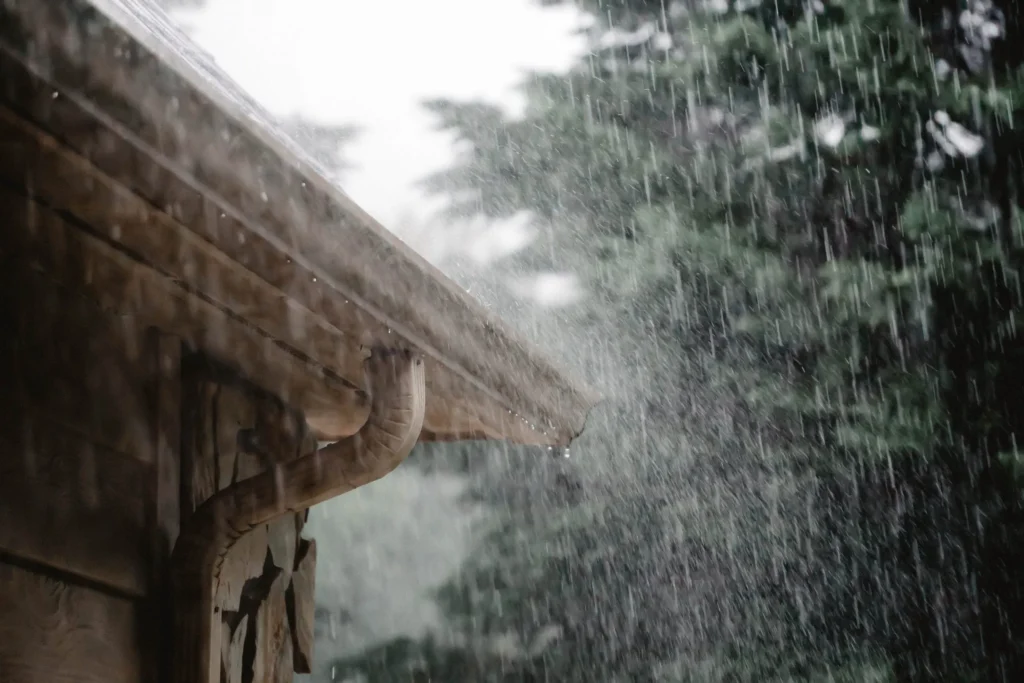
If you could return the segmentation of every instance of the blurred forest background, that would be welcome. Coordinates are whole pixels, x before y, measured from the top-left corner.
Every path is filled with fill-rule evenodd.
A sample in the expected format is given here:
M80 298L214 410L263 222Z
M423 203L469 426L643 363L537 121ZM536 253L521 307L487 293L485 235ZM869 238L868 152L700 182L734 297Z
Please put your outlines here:
M421 447L394 477L419 476L422 488L391 488L389 495L424 496L412 520L388 520L386 501L360 515L355 500L314 511L313 528L322 546L317 681L814 682L1014 682L1024 680L1024 522L1017 431L1024 430L1024 339L1015 318L1021 309L1024 57L1020 13L1010 0L575 0L589 16L588 51L567 74L529 74L525 115L513 118L489 103L439 100L424 103L440 127L458 137L460 156L456 165L424 181L425 189L447 198L450 221L530 215L529 246L475 274L452 266L452 275L603 391L606 399L570 456L474 443ZM352 543L373 544L388 524L424 546L413 568L433 607L428 619L391 570L345 560ZM521 302L523 273L574 274L585 296L553 313ZM293 120L282 124L339 174L351 131ZM393 596L389 623L419 624L413 633L372 627L362 636L357 600L373 591ZM449 492L446 503L421 492L439 487Z

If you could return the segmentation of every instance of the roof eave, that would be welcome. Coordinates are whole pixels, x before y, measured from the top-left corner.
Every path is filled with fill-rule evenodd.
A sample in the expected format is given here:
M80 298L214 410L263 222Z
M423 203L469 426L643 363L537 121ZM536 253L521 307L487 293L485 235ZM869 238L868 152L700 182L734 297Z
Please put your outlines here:
M367 342L413 345L447 372L506 409L510 420L528 424L540 443L565 444L581 432L597 395L557 370L551 362L367 214L327 180L325 170L288 139L278 133L268 114L221 72L153 6L127 0L70 0L60 3L4 0L4 11L18 15L25 35L12 35L18 28L0 28L0 38L7 46L21 42L26 54L52 53L82 67L75 73L54 74L63 85L80 88L85 95L101 92L130 106L130 112L107 111L123 126L141 126L157 132L169 163L185 169L206 187L248 207L257 226L287 254L373 318L388 339L371 339ZM53 68L53 59L35 59L38 66ZM433 437L446 440L463 435L435 433ZM339 231L344 234L344 249L339 249ZM41 38L46 45L30 44Z

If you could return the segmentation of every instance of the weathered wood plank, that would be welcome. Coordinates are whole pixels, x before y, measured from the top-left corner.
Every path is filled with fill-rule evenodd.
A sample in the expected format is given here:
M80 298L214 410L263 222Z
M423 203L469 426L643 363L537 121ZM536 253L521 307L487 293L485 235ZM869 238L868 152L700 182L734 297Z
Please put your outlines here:
M316 545L315 540L301 539L297 554L297 563L293 573L291 585L287 593L288 610L293 642L293 670L298 673L312 673L313 649L315 637L315 589Z
M185 432L188 442L185 446L185 475L189 483L189 496L185 503L187 512L191 512L215 493L237 481L262 471L262 465L255 456L244 452L238 438L240 431L253 429L256 419L252 401L239 386L204 380L193 375L185 379L189 387L188 403L185 407L189 422Z
M352 407L351 415L365 413L365 397L324 375L323 371L298 358L272 340L203 299L192 295L155 271L72 225L55 212L0 187L0 212L15 225L27 225L29 230L0 230L0 254L43 269L70 287L84 288L97 298L105 309L133 313L142 324L155 326L229 363L240 358L268 390L296 405L302 405L307 397L331 394L333 405Z
M180 528L181 466L180 458L181 440L181 428L182 372L181 367L182 345L180 339L151 328L147 333L147 342L151 366L150 375L153 397L152 405L153 415L152 431L154 462L153 527L156 537L156 557L162 565L169 557Z
M290 683L293 677L293 657L291 647L292 640L289 628L285 595L286 585L283 574L274 581L266 598L259 607L257 615L258 630L256 635L257 639L256 656L253 667L255 675L253 680L268 683Z
M349 315L337 320L342 329L333 326L219 250L208 241L175 221L169 214L158 209L47 134L0 105L0 179L14 186L22 184L45 203L78 216L104 237L123 246L160 271L201 290L203 294L265 332L342 377L361 379L361 360L358 349L365 325L351 319L357 308L349 306ZM123 181L137 183L154 174L140 174L129 165L116 166ZM305 285L292 273L274 279L289 290ZM209 223L198 209L191 221L201 227ZM240 239L225 241L237 247L247 247L245 233L239 233ZM124 145L108 144L96 147L115 151ZM163 203L171 210L182 205L180 201ZM188 198L202 201L202 195L192 192ZM158 187L167 188L165 180L157 177ZM291 272L295 266L281 259Z
M182 449L181 453L182 463L181 475L183 480L181 506L183 520L195 511L201 502L213 495L217 490L216 466L209 444L215 429L215 424L210 415L210 407L215 400L218 389L216 385L196 381L186 374L183 378L183 404Z
M267 554L268 536L266 525L261 525L244 534L229 552L220 571L216 595L216 602L222 612L239 612L244 587L247 582L262 575ZM228 641L221 641L226 645Z
M279 636L279 647L272 671L269 680L273 683L290 683L294 680L292 642L288 628L288 623L286 619L283 622L283 630ZM283 607L281 612L284 612Z
M172 175L192 192L216 199L221 211L255 234L277 238L273 248L291 253L324 282L331 281L332 299L349 298L379 322L374 331L380 338L415 345L429 357L430 401L467 397L466 406L492 404L476 413L488 421L480 425L429 421L424 436L447 440L459 435L504 436L528 443L563 441L581 428L593 396L567 382L548 363L432 267L409 250L316 173L302 153L271 132L266 116L201 57L185 63L175 51L153 55L109 21L93 16L86 22L66 7L21 7L11 35L27 29L33 36L34 55L25 55L9 40L5 55L15 76L4 93L17 107L84 155L105 154L110 161L96 164L108 172L137 167L124 162L122 147L148 159L146 172L132 172L144 181L161 173ZM131 31L151 49L167 38L166 27L155 14L142 25L134 17ZM331 430L330 412L306 411L314 428ZM239 230L222 232L212 241L225 251ZM194 207L181 211L178 219L192 228L199 224ZM159 206L175 207L144 187L135 189ZM459 390L444 393L433 386L438 377ZM95 132L102 127L113 142L98 145ZM54 36L76 36L73 51ZM261 259L252 259L247 267L263 275ZM175 184L153 181L157 190ZM178 40L178 49L188 51L187 41ZM531 433L530 424L550 434ZM523 411L514 421L503 415Z
M257 446L269 462L283 463L306 453L309 441L305 438L309 431L301 414L268 396L256 402L255 411L254 433Z
M141 379L145 371L140 351L141 330L135 317L109 315L79 292L57 286L51 279L30 270L25 263L0 259L0 333L5 339L0 350L0 402L30 407L77 432L89 441L142 460L151 459L147 404Z
M256 322L261 328L354 382L361 381L361 358L351 340L367 343L387 337L384 327L274 246L230 207L188 185L186 181L155 162L152 156L122 140L119 133L90 120L71 97L52 98L52 89L46 88L40 115L50 131L79 151L82 157L60 146L58 140L0 107L0 139L7 140L0 175L13 183L23 182L27 167L34 191L58 207L80 215L111 239L140 254L164 271L196 286L232 310ZM423 439L489 438L508 433L526 443L540 439L519 417L482 396L479 389L453 375L442 365L428 364L429 398ZM326 439L352 434L359 421L318 399L303 407L311 425ZM40 98L39 83L32 87L30 78L25 97ZM155 211L132 190L167 212ZM252 267L259 277L232 262ZM96 215L114 214L115 219L102 220Z
M110 587L122 593L138 596L146 595L150 572L149 537L146 526L145 499L150 465L89 443L79 435L55 423L38 418L14 407L2 411L0 422L0 550Z
M192 511L217 491L317 448L315 436L305 429L300 416L271 394L215 362L197 355L186 358L183 378L186 398L183 456L186 468L185 481L189 483L185 508ZM257 681L290 681L294 661L289 607L284 595L289 592L305 514L287 513L269 523L259 525L241 537L229 551L217 571L214 601L226 629L220 634L219 653L224 683L251 676ZM247 659L239 663L231 651L237 632L232 630L242 617L247 617L248 638L255 638L255 650L246 649Z
M210 460L214 463L217 491L225 488L251 474L241 471L243 450L239 442L239 433L254 426L256 418L253 404L239 387L227 385L217 385L209 411L214 420L212 436L213 440Z
M217 247L234 261L249 269L347 334L360 339L368 329L378 336L386 334L386 326L348 301L314 272L282 251L280 242L246 219L225 199L192 181L179 165L105 117L99 116L93 108L85 106L75 94L68 93L54 97L55 87L37 74L29 72L8 54L0 50L0 68L7 76L0 95L34 123L116 181L163 210L178 223Z
M136 609L131 601L38 575L0 562L0 679L5 683L141 683L142 670L136 633Z
M249 615L242 615L241 619L233 631L228 623L224 624L224 634L221 642L228 645L223 648L222 659L222 683L243 683L243 668L244 662L243 657L245 640L247 636L249 623Z
M151 464L146 495L147 526L150 537L150 590L144 605L144 649L145 675L147 680L158 680L172 661L173 653L169 646L173 629L168 616L172 607L169 589L171 551L179 533L180 523L181 361L182 345L180 340L151 327L143 333L145 375L136 380L146 387L150 432Z

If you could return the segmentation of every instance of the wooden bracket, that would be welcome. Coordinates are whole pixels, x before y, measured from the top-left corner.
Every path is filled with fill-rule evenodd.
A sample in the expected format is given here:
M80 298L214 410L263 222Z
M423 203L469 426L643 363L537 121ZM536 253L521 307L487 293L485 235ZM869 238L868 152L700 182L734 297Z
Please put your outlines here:
M219 637L220 683L285 683L292 680L293 671L307 672L312 657L311 640L304 635L313 619L315 556L311 541L301 538L305 513L289 513L244 534L228 552L218 573L214 599ZM192 355L185 357L182 498L184 524L195 509L217 492L275 466L312 452L317 446L315 437L307 431L301 415L287 408L280 400L208 358Z

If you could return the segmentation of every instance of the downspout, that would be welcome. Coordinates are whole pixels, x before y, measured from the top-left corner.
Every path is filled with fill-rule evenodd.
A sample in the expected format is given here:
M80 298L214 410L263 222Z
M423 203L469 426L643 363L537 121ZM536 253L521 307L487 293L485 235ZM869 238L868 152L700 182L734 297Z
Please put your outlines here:
M368 419L359 433L221 490L203 503L184 524L171 558L175 617L173 683L220 683L221 631L214 601L220 567L237 540L249 530L290 511L300 511L381 478L400 464L412 450L421 432L425 409L425 379L423 359L408 351L374 350L366 361L367 379L371 405Z

